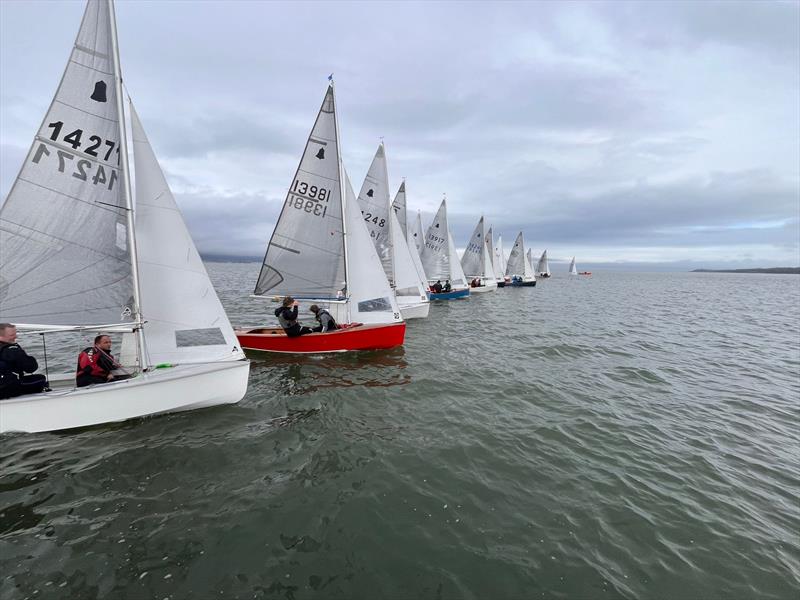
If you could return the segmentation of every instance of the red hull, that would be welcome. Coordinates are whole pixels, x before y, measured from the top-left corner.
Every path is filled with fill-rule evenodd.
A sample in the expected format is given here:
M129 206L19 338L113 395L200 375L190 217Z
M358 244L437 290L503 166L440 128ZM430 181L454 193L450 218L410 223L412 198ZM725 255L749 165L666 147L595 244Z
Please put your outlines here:
M349 324L334 332L306 334L302 336L290 338L279 328L256 328L244 330L239 329L235 332L243 349L285 353L325 353L364 350L387 349L403 345L406 325L402 322L391 324Z

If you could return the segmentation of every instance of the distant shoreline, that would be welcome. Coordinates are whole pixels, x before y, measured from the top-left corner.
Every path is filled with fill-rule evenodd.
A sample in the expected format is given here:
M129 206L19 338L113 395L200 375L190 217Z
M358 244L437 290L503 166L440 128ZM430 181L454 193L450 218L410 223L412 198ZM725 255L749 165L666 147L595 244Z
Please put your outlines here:
M720 270L716 269L696 269L690 272L697 273L750 273L783 274L800 274L800 267L777 267L773 268L761 268L739 269Z

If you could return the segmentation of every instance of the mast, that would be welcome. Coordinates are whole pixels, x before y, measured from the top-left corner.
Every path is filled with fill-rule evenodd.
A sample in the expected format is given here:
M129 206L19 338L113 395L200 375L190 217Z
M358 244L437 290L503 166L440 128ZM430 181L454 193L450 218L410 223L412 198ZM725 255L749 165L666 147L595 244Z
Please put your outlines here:
M148 366L145 362L146 351L143 324L141 317L141 298L136 244L134 210L132 200L129 159L126 132L121 68L120 64L114 0L108 0L112 53L114 71L115 91L117 108L119 119L120 151L121 169L123 184L122 188L127 220L127 240L132 269L134 308L135 312L134 317L138 326L136 330L137 342L137 359L142 370Z
M387 168L384 171L385 178L384 182L389 205L389 216L388 221L389 231L388 240L391 263L391 274L392 278L389 285L396 291L397 287L396 280L395 251L392 234L393 230L393 219L391 218L394 211L390 194L388 176L388 161L386 157L385 145L381 137L381 147L383 148L384 158L384 164Z
M346 223L347 219L346 194L344 178L339 129L334 81L331 75L329 84L333 99L335 131L336 137L340 195L340 199L342 211L343 246L344 252L344 271L346 291L345 296L345 301L348 323L352 321L351 316L350 302L348 298L350 294L350 288L348 276L349 264L349 260L347 236L347 227Z

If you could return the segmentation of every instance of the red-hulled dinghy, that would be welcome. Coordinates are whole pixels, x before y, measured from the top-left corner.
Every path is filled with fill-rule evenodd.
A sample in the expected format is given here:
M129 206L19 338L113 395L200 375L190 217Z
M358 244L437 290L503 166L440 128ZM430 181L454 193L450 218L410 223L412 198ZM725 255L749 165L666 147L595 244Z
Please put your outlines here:
M246 350L252 350L287 353L326 353L362 350L372 350L392 348L403 344L406 326L404 322L393 324L348 324L335 331L326 333L313 333L291 338L280 328L267 328L239 329L235 331L241 347Z

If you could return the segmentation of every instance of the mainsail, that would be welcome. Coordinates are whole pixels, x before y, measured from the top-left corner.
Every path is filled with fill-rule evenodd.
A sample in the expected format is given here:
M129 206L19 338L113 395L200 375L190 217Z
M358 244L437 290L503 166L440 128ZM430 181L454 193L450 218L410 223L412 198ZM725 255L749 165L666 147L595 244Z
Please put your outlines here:
M125 171L121 166L121 118L117 92L118 69L116 64L109 2L89 0L79 31L62 79L23 165L0 212L0 318L17 323L77 326L118 323L135 319L139 311L136 307L128 226L128 203L123 192Z
M549 267L547 256L547 250L544 250L537 264L536 270L538 274L541 274L546 276L550 276L550 272Z
M484 218L482 215L471 236L468 244L461 259L461 265L463 270L467 277L490 277L494 278L494 273L492 268L490 255L487 251L486 239L488 239L488 235L485 228Z
M569 273L573 275L577 275L578 274L576 266L575 257L572 257L572 259L569 268Z
M404 238L408 239L407 216L405 181L403 181L400 186L393 201L392 206L397 217Z
M319 299L343 298L346 286L339 147L333 86L329 85L315 123L309 136L297 171L288 191L284 204L268 246L263 264L255 289L255 294L293 295L298 298Z
M358 196L358 203L365 223L372 239L388 279L393 285L395 278L393 263L393 255L390 214L391 210L390 203L388 175L384 144L380 142Z
M492 227L490 227L487 232L484 240L485 250L485 259L491 271L487 271L487 277L498 278L499 269L496 265L496 261L494 253L494 249Z
M186 226L136 112L131 102L130 108L136 179L136 213L135 228L139 251L138 256L142 316L146 322L144 329L148 363L152 365L164 363L181 364L243 359L244 355L240 349L235 335Z
M450 256L448 240L448 227L446 207L446 199L443 199L435 217L424 236L424 244L421 254L422 263L429 280L446 279L451 278Z
M503 248L502 235L498 235L497 244L494 249L495 255L495 260L496 272L500 278L506 273L507 266Z
M534 277L532 268L529 264L525 255L524 241L522 232L520 232L517 237L514 245L510 253L505 273L509 277L518 276L527 279Z

